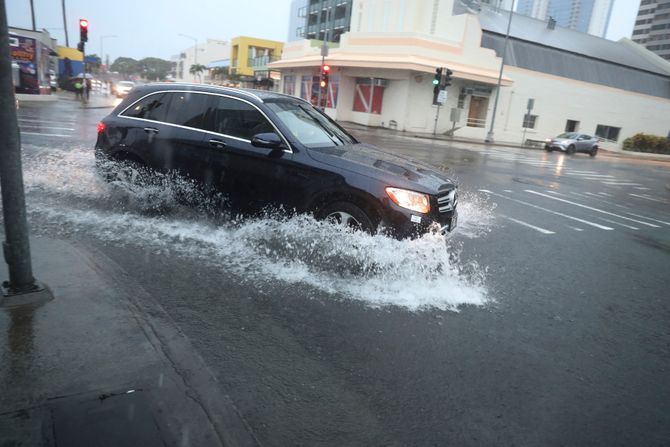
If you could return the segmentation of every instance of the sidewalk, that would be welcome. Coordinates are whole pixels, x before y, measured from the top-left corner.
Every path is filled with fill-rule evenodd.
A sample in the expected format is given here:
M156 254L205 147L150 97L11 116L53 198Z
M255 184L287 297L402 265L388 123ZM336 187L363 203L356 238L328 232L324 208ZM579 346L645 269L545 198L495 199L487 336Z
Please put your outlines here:
M51 288L55 299L38 307L0 308L0 351L2 356L0 366L0 445L93 446L245 446L258 444L250 430L203 361L159 304L115 263L102 254L67 241L35 237L31 242L34 272L37 278ZM1 274L7 279L6 264Z
M487 143L480 139L467 138L463 137L449 137L442 134L434 135L430 133L409 132L377 127L369 127L354 123L348 122L340 122L339 124L348 129L361 130L373 133L379 135L397 135L401 136L457 143L463 143L488 147L497 147L521 149L534 150L544 150L543 147L522 145L517 143L498 141L494 143ZM610 157L625 158L654 161L670 162L670 155L635 152L625 151L617 149L611 149L601 148L598 154Z

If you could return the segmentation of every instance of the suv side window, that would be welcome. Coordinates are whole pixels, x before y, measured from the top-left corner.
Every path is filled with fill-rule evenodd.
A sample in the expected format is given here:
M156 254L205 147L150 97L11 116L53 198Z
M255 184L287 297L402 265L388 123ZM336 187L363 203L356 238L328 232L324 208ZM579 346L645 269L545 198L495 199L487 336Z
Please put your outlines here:
M171 92L167 94L171 97L169 110L164 120L165 122L198 129L205 129L209 127L207 123L209 118L210 113L211 95L201 94L194 92Z
M247 140L251 140L254 134L268 132L275 132L275 130L268 120L253 106L245 102L239 100L226 97L216 97L213 113L212 131L218 133Z
M138 102L129 109L122 113L122 116L152 120L158 121L162 121L167 111L168 107L167 103L169 100L168 95L164 93L157 93L148 96Z

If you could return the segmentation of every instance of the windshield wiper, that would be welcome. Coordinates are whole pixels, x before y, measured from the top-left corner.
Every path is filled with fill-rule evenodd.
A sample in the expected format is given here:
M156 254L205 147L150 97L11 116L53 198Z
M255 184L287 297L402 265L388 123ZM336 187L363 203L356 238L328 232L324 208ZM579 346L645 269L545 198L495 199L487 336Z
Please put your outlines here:
M318 115L315 116L314 112L306 108L301 105L297 106L300 108L312 119L323 129L331 140L337 145L341 145L345 145L346 143L341 137L337 135L320 122ZM339 144L338 143L335 138L339 139Z

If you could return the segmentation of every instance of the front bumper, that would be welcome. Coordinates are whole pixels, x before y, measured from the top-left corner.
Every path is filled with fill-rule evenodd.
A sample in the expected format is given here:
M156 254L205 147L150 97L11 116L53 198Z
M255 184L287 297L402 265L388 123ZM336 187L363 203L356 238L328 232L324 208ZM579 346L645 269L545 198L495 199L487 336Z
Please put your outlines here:
M446 212L440 213L436 208L427 214L416 213L393 205L393 209L387 210L383 225L387 232L400 239L409 238L415 238L432 231L440 232L444 234L452 232L456 227L458 223L458 213L456 209Z

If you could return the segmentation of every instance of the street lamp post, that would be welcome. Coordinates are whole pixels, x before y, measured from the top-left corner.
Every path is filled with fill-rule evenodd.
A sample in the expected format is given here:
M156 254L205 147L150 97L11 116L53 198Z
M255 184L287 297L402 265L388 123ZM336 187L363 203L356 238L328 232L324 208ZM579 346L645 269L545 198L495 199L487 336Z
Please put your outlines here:
M502 78L505 61L507 50L507 45L509 37L513 15L514 8L515 4L515 0L513 0L512 5L509 12L509 18L504 42L502 58L499 74L497 85L496 96L494 103L494 105L491 122L490 129L485 139L485 143L494 143L494 127L497 110L498 102L500 97L501 85Z
M104 51L103 42L105 38L114 38L119 37L116 35L105 35L100 37L100 52L101 64L104 64ZM107 71L109 71L109 67L107 67Z
M194 52L194 65L198 65L197 60L198 44L198 41L196 37L191 36L179 33L178 35L189 39L192 39L194 42L195 47Z

